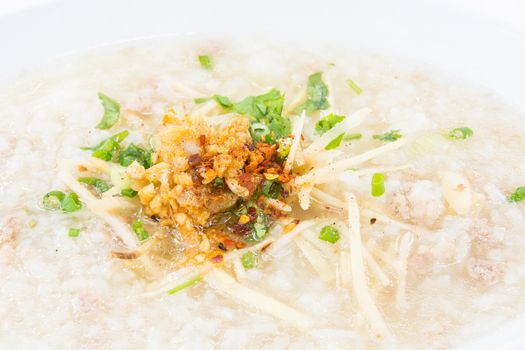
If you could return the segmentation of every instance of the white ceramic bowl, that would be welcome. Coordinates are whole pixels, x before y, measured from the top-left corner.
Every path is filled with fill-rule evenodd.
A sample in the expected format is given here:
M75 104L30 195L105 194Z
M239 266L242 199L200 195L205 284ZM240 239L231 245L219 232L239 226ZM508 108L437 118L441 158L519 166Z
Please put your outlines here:
M198 32L218 34L261 34L292 39L332 41L334 45L360 47L429 65L462 79L487 87L501 96L520 111L525 113L525 33L507 28L475 15L457 13L435 3L414 0L390 1L360 1L310 0L295 1L269 0L254 2L243 0L192 0L188 1L148 0L70 0L52 4L6 17L0 18L0 79L12 77L19 71L43 64L58 56L113 42L163 34ZM471 349L525 349L525 316L516 320L487 337L480 334L479 340L467 347Z

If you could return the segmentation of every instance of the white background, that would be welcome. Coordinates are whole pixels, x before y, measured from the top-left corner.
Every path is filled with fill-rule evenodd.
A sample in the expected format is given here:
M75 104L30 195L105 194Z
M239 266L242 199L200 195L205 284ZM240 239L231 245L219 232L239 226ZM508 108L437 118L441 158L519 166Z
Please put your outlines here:
M456 9L461 12L472 13L488 17L499 22L510 29L514 29L525 30L525 0L428 0L432 2L439 3L445 6ZM57 1L58 0L0 0L0 16L17 12L34 7Z

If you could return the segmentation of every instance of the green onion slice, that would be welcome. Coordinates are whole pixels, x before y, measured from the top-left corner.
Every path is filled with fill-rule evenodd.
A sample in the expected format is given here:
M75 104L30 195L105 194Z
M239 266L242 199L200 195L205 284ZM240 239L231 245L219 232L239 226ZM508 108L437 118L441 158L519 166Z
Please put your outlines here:
M340 238L340 234L339 230L331 226L327 225L322 228L318 237L319 239L333 244L337 242Z
M80 232L80 229L76 228L70 228L68 232L69 237L78 237Z
M247 251L249 252L244 253L240 259L242 264L245 269L252 269L257 267L258 263L258 256L255 252L251 251Z
M196 284L202 280L202 278L201 276L197 276L193 278L171 289L166 292L170 295L171 295L183 290Z
M385 176L381 173L374 173L372 177L371 184L371 190L372 196L377 197L378 197L384 194L385 190L384 182L385 178Z

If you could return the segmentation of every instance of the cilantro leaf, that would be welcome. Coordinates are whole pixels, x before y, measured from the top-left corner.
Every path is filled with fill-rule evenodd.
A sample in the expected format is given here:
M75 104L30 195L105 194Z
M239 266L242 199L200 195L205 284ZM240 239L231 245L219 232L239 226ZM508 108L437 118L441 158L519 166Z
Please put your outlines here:
M316 133L321 135L325 133L331 129L338 123L342 122L346 117L341 115L337 115L332 113L323 118L317 121L317 122L314 129Z
M120 165L126 167L133 163L135 160L140 163L143 167L147 169L152 166L151 154L152 152L144 149L131 143L127 148L120 153L119 160Z
M510 195L507 197L508 202L519 202L525 199L525 186L519 186L521 187L517 187L515 191Z
M126 130L112 136L109 138L101 142L96 146L91 148L89 147L83 147L82 150L93 150L92 156L106 161L111 161L115 153L120 150L120 144L130 133Z
M120 104L114 100L100 92L99 91L98 96L104 109L104 113L102 119L95 128L102 129L108 129L115 125L118 121L120 114Z
M306 100L293 111L297 114L303 112L301 111L311 112L328 109L330 105L326 97L327 97L329 92L328 88L322 79L322 73L318 72L313 74L309 76L306 94L307 96Z
M291 130L291 124L289 119L278 114L268 116L269 123L268 121L268 126L270 133L266 135L265 141L268 143L273 144L277 143L279 139L285 138L290 134Z
M279 90L274 88L264 94L256 96L249 96L233 106L233 111L243 115L246 114L253 116L258 120L269 115L281 115L284 102L284 95L281 94Z
M213 100L222 107L228 109L234 106L233 105L233 104L229 98L225 96L219 95L214 95L210 97L197 98L193 101L198 104L204 103L208 101Z
M381 141L388 142L392 142L397 140L403 136L398 132L401 130L392 130L381 134L379 134L373 135L373 138Z

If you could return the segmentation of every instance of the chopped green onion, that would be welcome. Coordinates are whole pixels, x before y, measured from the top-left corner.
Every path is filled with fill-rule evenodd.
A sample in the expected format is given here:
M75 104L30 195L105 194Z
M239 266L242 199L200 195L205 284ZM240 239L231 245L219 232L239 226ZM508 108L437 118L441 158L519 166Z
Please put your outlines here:
M80 149L87 150L93 150L92 156L106 161L111 161L115 153L120 150L120 144L130 133L126 130L112 136L108 139L104 140L94 147L83 147Z
M252 269L257 267L258 263L258 256L255 252L251 251L247 251L249 252L244 253L240 259L242 264L245 269Z
M134 222L133 221L132 226L133 230L137 236L140 241L147 240L145 239L149 238L149 233L144 229L142 221L139 220Z
M73 192L66 195L61 202L61 207L63 212L66 213L72 213L77 211L81 209L82 208L82 204L77 194Z
M463 140L472 136L473 134L473 130L467 127L459 127L459 128L452 129L448 135L449 139Z
M131 143L119 156L119 161L120 165L126 167L136 161L142 165L146 170L152 166L152 162L151 158L152 152L144 149Z
M167 291L168 294L171 295L183 290L196 284L202 280L202 278L201 276L197 276Z
M517 187L515 191L510 195L507 197L508 202L519 202L525 199L525 186L519 186L521 187Z
M138 192L130 188L125 188L121 190L121 195L130 198L132 198L136 196Z
M335 243L340 239L340 234L339 230L331 226L326 225L322 228L318 237L318 239L334 244Z
M261 192L267 197L275 199L276 198L281 194L283 188L281 183L275 180L265 180Z
M223 187L225 184L223 178L217 176L212 182L212 186L217 188L219 187Z
M258 222L254 224L255 236L256 234L257 239L261 239L266 236L266 235L268 232L268 227L263 223L258 223Z
M281 138L278 143L279 144L278 151L279 157L283 159L288 156L291 148L292 140L294 139L287 137L289 138Z
M311 112L328 109L330 105L326 97L327 97L329 92L328 88L322 79L322 73L318 72L313 74L309 76L306 94L307 96L306 100L294 110L294 113L299 114L304 111L308 113Z
M117 123L119 118L120 112L120 104L114 100L100 92L99 91L98 96L104 109L104 113L102 118L96 128L101 129L109 129Z
M69 237L78 237L80 232L80 229L76 228L69 228L69 229L68 233Z
M325 150L331 150L336 148L339 147L344 137L345 133L344 132L342 133L336 137L325 146Z
M359 95L363 92L362 88L357 85L352 79L349 79L346 81L349 87L358 95Z
M63 192L59 191L52 191L43 196L43 205L44 209L49 210L57 210L61 208L61 203L64 198L65 198L65 194Z
M196 104L200 104L213 100L218 104L224 108L229 108L233 107L233 104L229 98L225 96L219 95L214 95L210 97L197 98L193 99Z
M392 142L397 140L403 136L398 132L401 130L392 130L381 134L379 134L373 135L373 138L378 140L388 142Z
M352 134L348 134L344 136L343 141L347 141L358 140L362 138L362 134L360 133L354 133Z
M258 122L262 118L272 115L281 115L284 102L284 97L279 90L274 88L262 95L245 97L242 101L234 104L233 111L240 114L247 114L253 116Z
M331 129L338 123L342 122L346 117L341 115L337 115L332 113L317 121L315 125L314 129L316 133L321 135L325 133Z
M372 177L371 184L371 190L372 196L377 197L378 197L384 194L385 190L384 182L385 178L385 176L381 173L374 173Z
M111 188L110 187L107 182L104 181L100 179L92 177L82 177L77 179L78 182L86 184L92 186L94 186L99 193L102 193L107 191Z
M202 68L209 70L212 69L213 64L211 59L210 56L206 55L199 55L198 58L198 60Z

